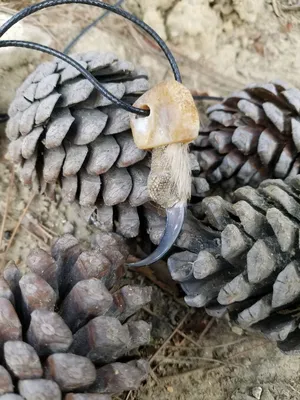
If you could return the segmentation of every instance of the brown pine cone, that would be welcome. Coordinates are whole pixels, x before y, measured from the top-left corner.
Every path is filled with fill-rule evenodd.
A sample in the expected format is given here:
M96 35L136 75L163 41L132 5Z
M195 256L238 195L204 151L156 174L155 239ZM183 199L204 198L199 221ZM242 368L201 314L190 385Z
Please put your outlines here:
M100 229L110 232L114 230L129 239L138 236L140 224L139 207L150 200L147 187L147 182L151 160L151 154L137 148L132 137L129 121L130 113L116 106L97 92L89 81L81 76L77 70L62 61L55 60L40 65L25 81L18 90L16 96L9 109L9 119L6 132L10 142L8 154L12 161L19 164L19 174L24 184L31 185L40 192L45 192L53 198L57 182L61 184L63 200L70 203L77 201L84 216L88 221L92 215L95 223ZM148 89L148 78L144 71L137 69L130 62L120 61L111 53L100 54L92 52L73 56L89 71L115 96L132 104L140 94ZM193 193L198 195L208 191L209 187L205 179L196 177L193 186ZM196 159L191 155L192 168L196 171L200 168Z
M95 237L90 248L86 250L72 235L67 234L57 240L53 246L50 254L40 249L33 250L28 257L27 264L30 271L23 276L14 263L10 262L4 271L0 283L0 396L11 393L8 399L24 398L29 399L60 400L63 394L67 400L111 400L110 395L136 389L147 378L148 364L145 360L130 356L133 350L149 343L151 326L144 321L128 319L151 300L151 287L125 286L111 294L110 290L122 275L124 262L129 253L122 238L115 234L100 234ZM119 360L126 355L127 362Z
M241 91L233 93L222 102L209 108L207 112L210 121L208 126L202 128L199 136L194 143L194 149L201 168L201 175L206 178L212 184L221 185L225 188L234 188L246 185L257 187L265 178L284 178L297 175L299 171L300 159L298 155L300 151L300 90L292 88L285 83L277 81L264 84L251 84Z
M180 283L186 294L185 300L190 306L204 307L211 316L219 317L227 313L231 320L243 328L262 333L268 338L277 342L279 348L286 353L300 354L300 331L299 327L300 285L299 242L300 214L300 174L286 181L267 179L256 189L246 186L235 191L233 203L226 202L219 196L208 197L193 210L198 217L199 230L202 226L201 243L196 253L187 251L173 254L167 262L173 278ZM211 230L210 236L203 230L203 225Z

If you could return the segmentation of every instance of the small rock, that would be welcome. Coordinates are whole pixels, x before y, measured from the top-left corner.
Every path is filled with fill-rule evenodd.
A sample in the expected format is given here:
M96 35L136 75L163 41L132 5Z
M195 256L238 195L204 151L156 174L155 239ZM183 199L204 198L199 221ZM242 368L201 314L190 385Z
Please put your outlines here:
M4 238L5 240L9 240L11 238L12 232L10 230L6 230L4 233Z
M262 399L261 398L262 392L262 388L260 387L253 387L252 390L252 395L258 400Z
M167 322L161 319L154 316L149 320L151 320L152 328L152 337L157 339L159 338L164 340L168 338L172 332L173 330L172 326Z
M262 395L260 399L261 400L275 400L274 397L268 389L264 389L262 393Z
M240 336L242 336L244 333L243 329L239 328L241 327L236 326L232 326L231 328L232 332Z
M169 393L173 393L174 391L174 390L172 386L168 386L167 389L167 390Z
M64 225L63 230L65 234L70 233L68 234L73 234L75 230L75 228L73 224L71 222L67 221Z

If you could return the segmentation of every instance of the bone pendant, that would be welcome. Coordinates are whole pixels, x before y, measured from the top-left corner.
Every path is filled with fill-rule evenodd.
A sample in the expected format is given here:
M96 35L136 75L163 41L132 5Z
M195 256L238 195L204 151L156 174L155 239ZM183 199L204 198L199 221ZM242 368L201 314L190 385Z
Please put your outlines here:
M146 150L177 143L188 143L194 140L198 135L200 122L198 112L191 94L189 90L180 83L174 80L168 80L158 84L141 96L134 104L135 107L143 109L150 110L150 115L146 117L142 117L133 113L130 122L133 136L135 143L138 148Z

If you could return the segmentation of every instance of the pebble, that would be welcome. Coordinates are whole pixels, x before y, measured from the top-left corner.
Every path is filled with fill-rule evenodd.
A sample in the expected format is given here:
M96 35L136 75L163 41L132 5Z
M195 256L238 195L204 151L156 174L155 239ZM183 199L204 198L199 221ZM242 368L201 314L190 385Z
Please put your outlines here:
M263 391L261 387L253 387L252 390L252 394L255 399L259 400L261 399L262 391Z
M264 389L260 400L275 400L274 397L268 389Z
M65 234L70 233L68 234L73 234L75 230L75 228L73 224L71 222L67 221L64 225L63 230Z
M237 326L232 326L232 329L231 327L232 332L240 336L242 336L244 334L244 330Z

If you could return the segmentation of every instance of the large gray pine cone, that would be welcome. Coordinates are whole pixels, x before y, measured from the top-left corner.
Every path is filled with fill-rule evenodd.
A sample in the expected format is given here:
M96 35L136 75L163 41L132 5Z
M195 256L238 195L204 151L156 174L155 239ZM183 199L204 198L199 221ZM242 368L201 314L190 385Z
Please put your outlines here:
M20 176L25 184L34 185L39 191L52 194L58 181L62 187L63 200L71 203L76 200L82 206L84 215L90 215L97 207L98 211L99 226L108 231L112 231L114 207L122 203L118 209L119 217L118 225L120 233L130 237L136 236L137 227L126 230L126 217L123 204L127 205L129 216L138 220L137 207L149 200L146 183L149 169L145 158L147 153L137 148L134 144L130 130L129 119L130 113L111 104L111 102L97 92L89 81L83 78L77 70L62 61L56 60L42 64L29 76L18 90L16 96L9 109L9 119L6 132L10 142L8 153L11 159L20 165ZM148 78L142 70L134 68L132 63L118 60L113 53L100 54L91 52L72 56L83 66L95 76L116 97L132 103L136 98L136 94L145 91L148 87Z
M299 173L300 157L300 90L278 81L274 81L266 84L251 84L241 91L231 94L221 103L210 107L207 111L210 122L200 133L194 144L194 152L197 156L201 169L201 175L206 178L212 184L221 185L225 188L235 188L245 185L256 187L266 178L277 178L284 179L289 176L294 176Z
M130 129L129 119L130 113L116 106L97 92L89 81L81 76L77 70L62 61L53 61L42 64L29 76L18 90L16 96L9 109L9 119L6 132L10 142L8 153L13 162L20 164L19 175L25 184L32 185L41 192L45 192L52 197L57 183L61 184L63 200L70 203L75 201L79 203L83 215L88 221L92 215L95 225L107 232L115 231L127 238L138 237L140 225L140 215L145 213L142 207L141 214L138 208L150 201L147 186L151 154L137 148L134 143ZM120 61L111 53L100 54L92 52L73 56L89 71L115 96L132 104L139 94L147 90L149 85L146 73L140 69L135 69L131 62ZM205 179L195 176L193 184L193 194L200 195L207 192L209 187ZM199 174L199 165L195 157L191 154L192 169Z
M201 241L197 252L186 251L173 254L168 260L169 269L173 278L180 283L186 295L185 300L189 306L206 307L207 312L212 316L218 317L227 313L232 320L243 328L260 332L267 337L277 342L280 349L287 353L300 354L300 331L299 324L300 288L299 239L300 217L300 174L285 182L278 179L265 180L257 190L248 186L237 189L234 193L234 200L232 204L218 196L208 197L192 209L199 219L199 230L202 226ZM203 226L212 230L209 237L204 230Z
M28 257L27 264L30 271L22 276L15 264L11 262L6 267L0 280L0 398L5 395L4 399L61 400L63 395L69 400L111 400L110 395L137 389L148 374L148 362L142 359L137 359L137 348L149 343L151 326L144 321L129 318L151 300L151 287L125 286L111 294L110 289L116 284L123 273L123 267L128 251L122 238L115 234L100 234L95 237L90 248L86 249L71 235L67 234L57 240L53 246L50 254L40 249L33 250Z

